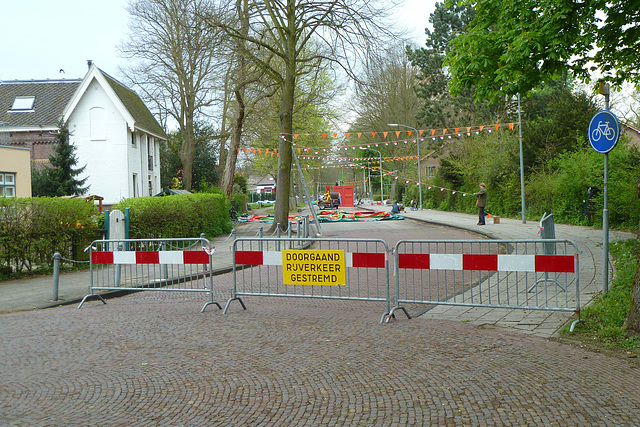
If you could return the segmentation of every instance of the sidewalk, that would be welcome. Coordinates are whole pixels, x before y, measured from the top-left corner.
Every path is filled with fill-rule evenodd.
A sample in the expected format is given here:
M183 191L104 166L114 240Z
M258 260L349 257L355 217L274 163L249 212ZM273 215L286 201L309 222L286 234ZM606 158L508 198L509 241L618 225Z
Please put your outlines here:
M510 328L529 334L545 337L551 337L572 318L572 313L533 310L529 311L508 309L476 308L441 305L428 311L419 318L426 319L442 319L464 321L479 325ZM59 282L58 301L53 301L53 280L51 276L46 276L11 281L0 283L0 313L4 312L53 307L64 304L78 303L88 293L89 279L89 270L61 274ZM571 225L555 224L556 239L565 239L575 242L580 252L580 265L581 305L585 307L602 289L602 248L603 232L599 229ZM505 240L516 239L538 239L538 221L528 221L524 225L521 220L501 218L499 224L493 224L488 221L486 226L476 226L476 215L428 210L408 211L400 215L408 219L469 230L483 234L495 239ZM221 236L213 240L216 251L214 257L214 274L221 274L231 271L231 237ZM254 236L260 226L267 230L270 224L242 224L242 237ZM628 232L612 231L610 235L610 242L633 238L636 234ZM367 204L359 206L359 209L374 210L390 210L390 206L381 206ZM611 276L613 271L611 264L609 270Z
M419 318L466 321L479 326L506 327L529 334L547 338L556 335L561 328L573 318L573 314L566 312L557 312L530 310L499 309L440 305L424 314ZM603 253L602 249L603 233L602 229L562 224L555 224L555 239L565 239L575 243L580 253L580 296L581 308L587 305L602 291L603 283ZM539 239L539 222L528 220L524 225L521 219L500 218L500 224L495 224L489 219L486 226L476 226L477 216L468 214L430 210L413 211L409 210L401 215L406 218L464 229L481 233L491 238L500 240ZM636 237L635 233L610 230L609 243ZM609 284L613 275L613 266L609 262Z

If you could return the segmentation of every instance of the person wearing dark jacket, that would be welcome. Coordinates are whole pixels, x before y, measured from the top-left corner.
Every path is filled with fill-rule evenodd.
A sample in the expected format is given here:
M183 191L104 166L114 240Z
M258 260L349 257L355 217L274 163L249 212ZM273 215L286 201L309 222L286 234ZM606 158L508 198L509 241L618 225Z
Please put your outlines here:
M480 191L474 194L477 198L477 204L479 211L479 220L477 225L485 225L485 215L484 210L486 206L487 192L486 188L485 183L479 183Z

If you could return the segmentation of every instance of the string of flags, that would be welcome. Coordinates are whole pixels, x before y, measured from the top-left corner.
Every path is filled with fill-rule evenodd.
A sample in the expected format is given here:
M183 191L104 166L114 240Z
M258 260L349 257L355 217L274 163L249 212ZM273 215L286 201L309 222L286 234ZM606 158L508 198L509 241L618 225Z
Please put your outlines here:
M396 146L402 143L407 144L410 142L415 143L419 139L423 141L430 138L434 141L448 139L455 137L478 135L483 132L491 133L505 127L512 131L519 122L514 123L497 124L475 127L467 126L463 128L461 127L424 130L418 130L417 134L412 130L375 132L322 133L293 134L293 139L292 144L296 149L300 156L304 153L315 154L319 154L322 152L332 152L371 148L383 146ZM338 146L314 147L299 146L298 139L302 136L307 137L321 135L323 140L328 138L347 140L354 136L359 139L363 136L370 136L375 139L378 135L385 140L378 142L374 142L363 144L357 144ZM250 152L254 154L279 157L278 148L238 148L238 152L242 151L246 153ZM395 134L398 139L386 141L386 137ZM406 140L399 137L404 133L408 134ZM285 134L281 135L284 139Z

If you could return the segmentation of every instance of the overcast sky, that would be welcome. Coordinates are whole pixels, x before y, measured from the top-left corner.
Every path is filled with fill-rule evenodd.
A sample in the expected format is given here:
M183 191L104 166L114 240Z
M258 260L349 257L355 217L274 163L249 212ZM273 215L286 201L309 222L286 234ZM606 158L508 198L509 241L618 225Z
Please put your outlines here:
M117 67L125 61L119 57L116 46L126 38L128 15L124 8L128 0L3 0L0 9L1 22L0 27L0 80L58 79L63 78L82 78L87 70L87 60L91 59L104 71L115 77L119 77ZM425 41L424 30L428 23L428 19L435 7L435 0L405 0L404 5L398 12L398 24L404 26L411 31L412 38L417 46L423 46Z

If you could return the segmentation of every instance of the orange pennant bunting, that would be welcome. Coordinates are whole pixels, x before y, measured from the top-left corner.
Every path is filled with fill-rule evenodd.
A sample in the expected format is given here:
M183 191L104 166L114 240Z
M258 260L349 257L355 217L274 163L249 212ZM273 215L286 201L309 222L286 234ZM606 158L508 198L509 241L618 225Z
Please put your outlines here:
M323 140L326 138L327 134L325 133L323 133L322 136Z
M509 123L509 130L513 130L514 128L514 123Z
M378 133L376 132L372 132L372 138L375 138L375 135Z
M396 131L395 134L396 132L396 137L399 138L401 131Z
M498 130L500 125L498 124L495 125L495 130Z
M435 134L435 129L431 129L431 135L434 136Z
M350 137L350 133L346 133L346 138L348 139Z

